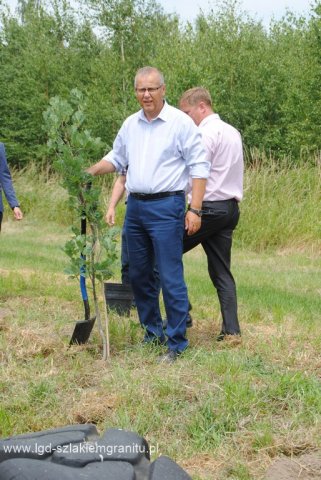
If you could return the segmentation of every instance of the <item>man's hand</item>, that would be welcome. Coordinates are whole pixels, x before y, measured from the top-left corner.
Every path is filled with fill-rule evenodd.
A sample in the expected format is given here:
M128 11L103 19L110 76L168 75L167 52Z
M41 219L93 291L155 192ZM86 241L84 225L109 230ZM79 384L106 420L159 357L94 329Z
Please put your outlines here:
M115 208L113 207L109 207L107 211L105 216L105 220L108 225L113 226L115 223Z
M19 207L17 206L13 208L14 219L15 218L17 220L22 220L23 216L23 214Z
M201 225L201 217L200 217L196 214L190 211L187 211L185 217L185 230L187 231L187 235L192 235L194 234L200 229Z

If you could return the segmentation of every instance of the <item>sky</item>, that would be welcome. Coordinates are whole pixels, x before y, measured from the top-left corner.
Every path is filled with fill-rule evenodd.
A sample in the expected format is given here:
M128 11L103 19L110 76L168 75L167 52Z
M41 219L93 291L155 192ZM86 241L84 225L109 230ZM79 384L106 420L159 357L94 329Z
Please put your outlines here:
M240 10L248 12L252 18L262 21L265 25L268 25L273 16L277 21L285 14L287 9L296 14L302 14L306 16L311 10L311 5L315 3L311 0L239 0ZM215 13L215 8L218 3L214 0L157 0L168 14L176 12L184 22L185 20L193 21L201 9L205 14L213 10Z
M264 25L268 26L272 18L279 19L285 14L287 9L296 14L302 14L306 17L311 10L311 5L314 4L314 0L237 0L241 11L246 11L251 17L262 21ZM157 0L163 7L166 13L177 13L182 21L194 21L201 9L206 14L212 10L215 12L217 4L221 0ZM12 10L16 5L16 0L4 0L4 3L9 4Z

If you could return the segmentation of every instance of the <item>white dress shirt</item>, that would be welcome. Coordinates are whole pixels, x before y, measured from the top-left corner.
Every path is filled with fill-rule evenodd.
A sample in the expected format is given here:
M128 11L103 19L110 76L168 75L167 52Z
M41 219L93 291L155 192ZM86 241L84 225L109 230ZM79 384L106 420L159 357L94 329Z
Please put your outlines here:
M172 191L186 190L189 177L196 178L208 178L210 165L208 155L204 147L200 131L189 117L184 113L166 103L157 117L151 121L147 120L142 109L126 119L118 133L113 145L112 156L108 159L119 172L128 166L126 181L126 191L134 193L154 193Z
M202 120L199 126L203 139L205 145L210 155L211 167L209 176L206 185L206 190L203 201L215 201L226 200L235 198L237 201L241 201L243 194L243 172L244 168L243 159L243 149L241 135L234 127L221 120L218 114L213 113Z

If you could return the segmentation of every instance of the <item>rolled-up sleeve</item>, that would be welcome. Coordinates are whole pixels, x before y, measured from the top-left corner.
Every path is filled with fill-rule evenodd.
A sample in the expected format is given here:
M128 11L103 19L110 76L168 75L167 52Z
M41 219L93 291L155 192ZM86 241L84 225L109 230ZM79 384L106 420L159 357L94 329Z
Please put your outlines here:
M209 161L208 160L204 160L197 163L190 167L190 177L195 178L203 178L207 179L209 177L210 165Z
M117 135L113 144L113 148L111 158L107 159L115 166L116 172L120 173L128 168L128 159L126 153L126 144L125 140L126 136L126 127L124 123Z
M189 175L193 178L203 178L207 179L209 175L211 163L209 154L203 143L201 132L191 119L187 117L187 121L182 130L182 141L184 158L186 159L186 163L189 169Z

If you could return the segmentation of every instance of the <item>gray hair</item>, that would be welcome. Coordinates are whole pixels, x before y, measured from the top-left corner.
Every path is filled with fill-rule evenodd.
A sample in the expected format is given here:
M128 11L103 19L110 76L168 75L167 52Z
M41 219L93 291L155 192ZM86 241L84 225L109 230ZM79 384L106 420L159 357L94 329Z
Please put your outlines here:
M144 76L148 75L152 73L157 73L159 77L160 85L164 85L164 77L162 72L156 68L154 67L148 66L147 66L140 68L136 73L134 83L134 87L136 87L138 77Z

